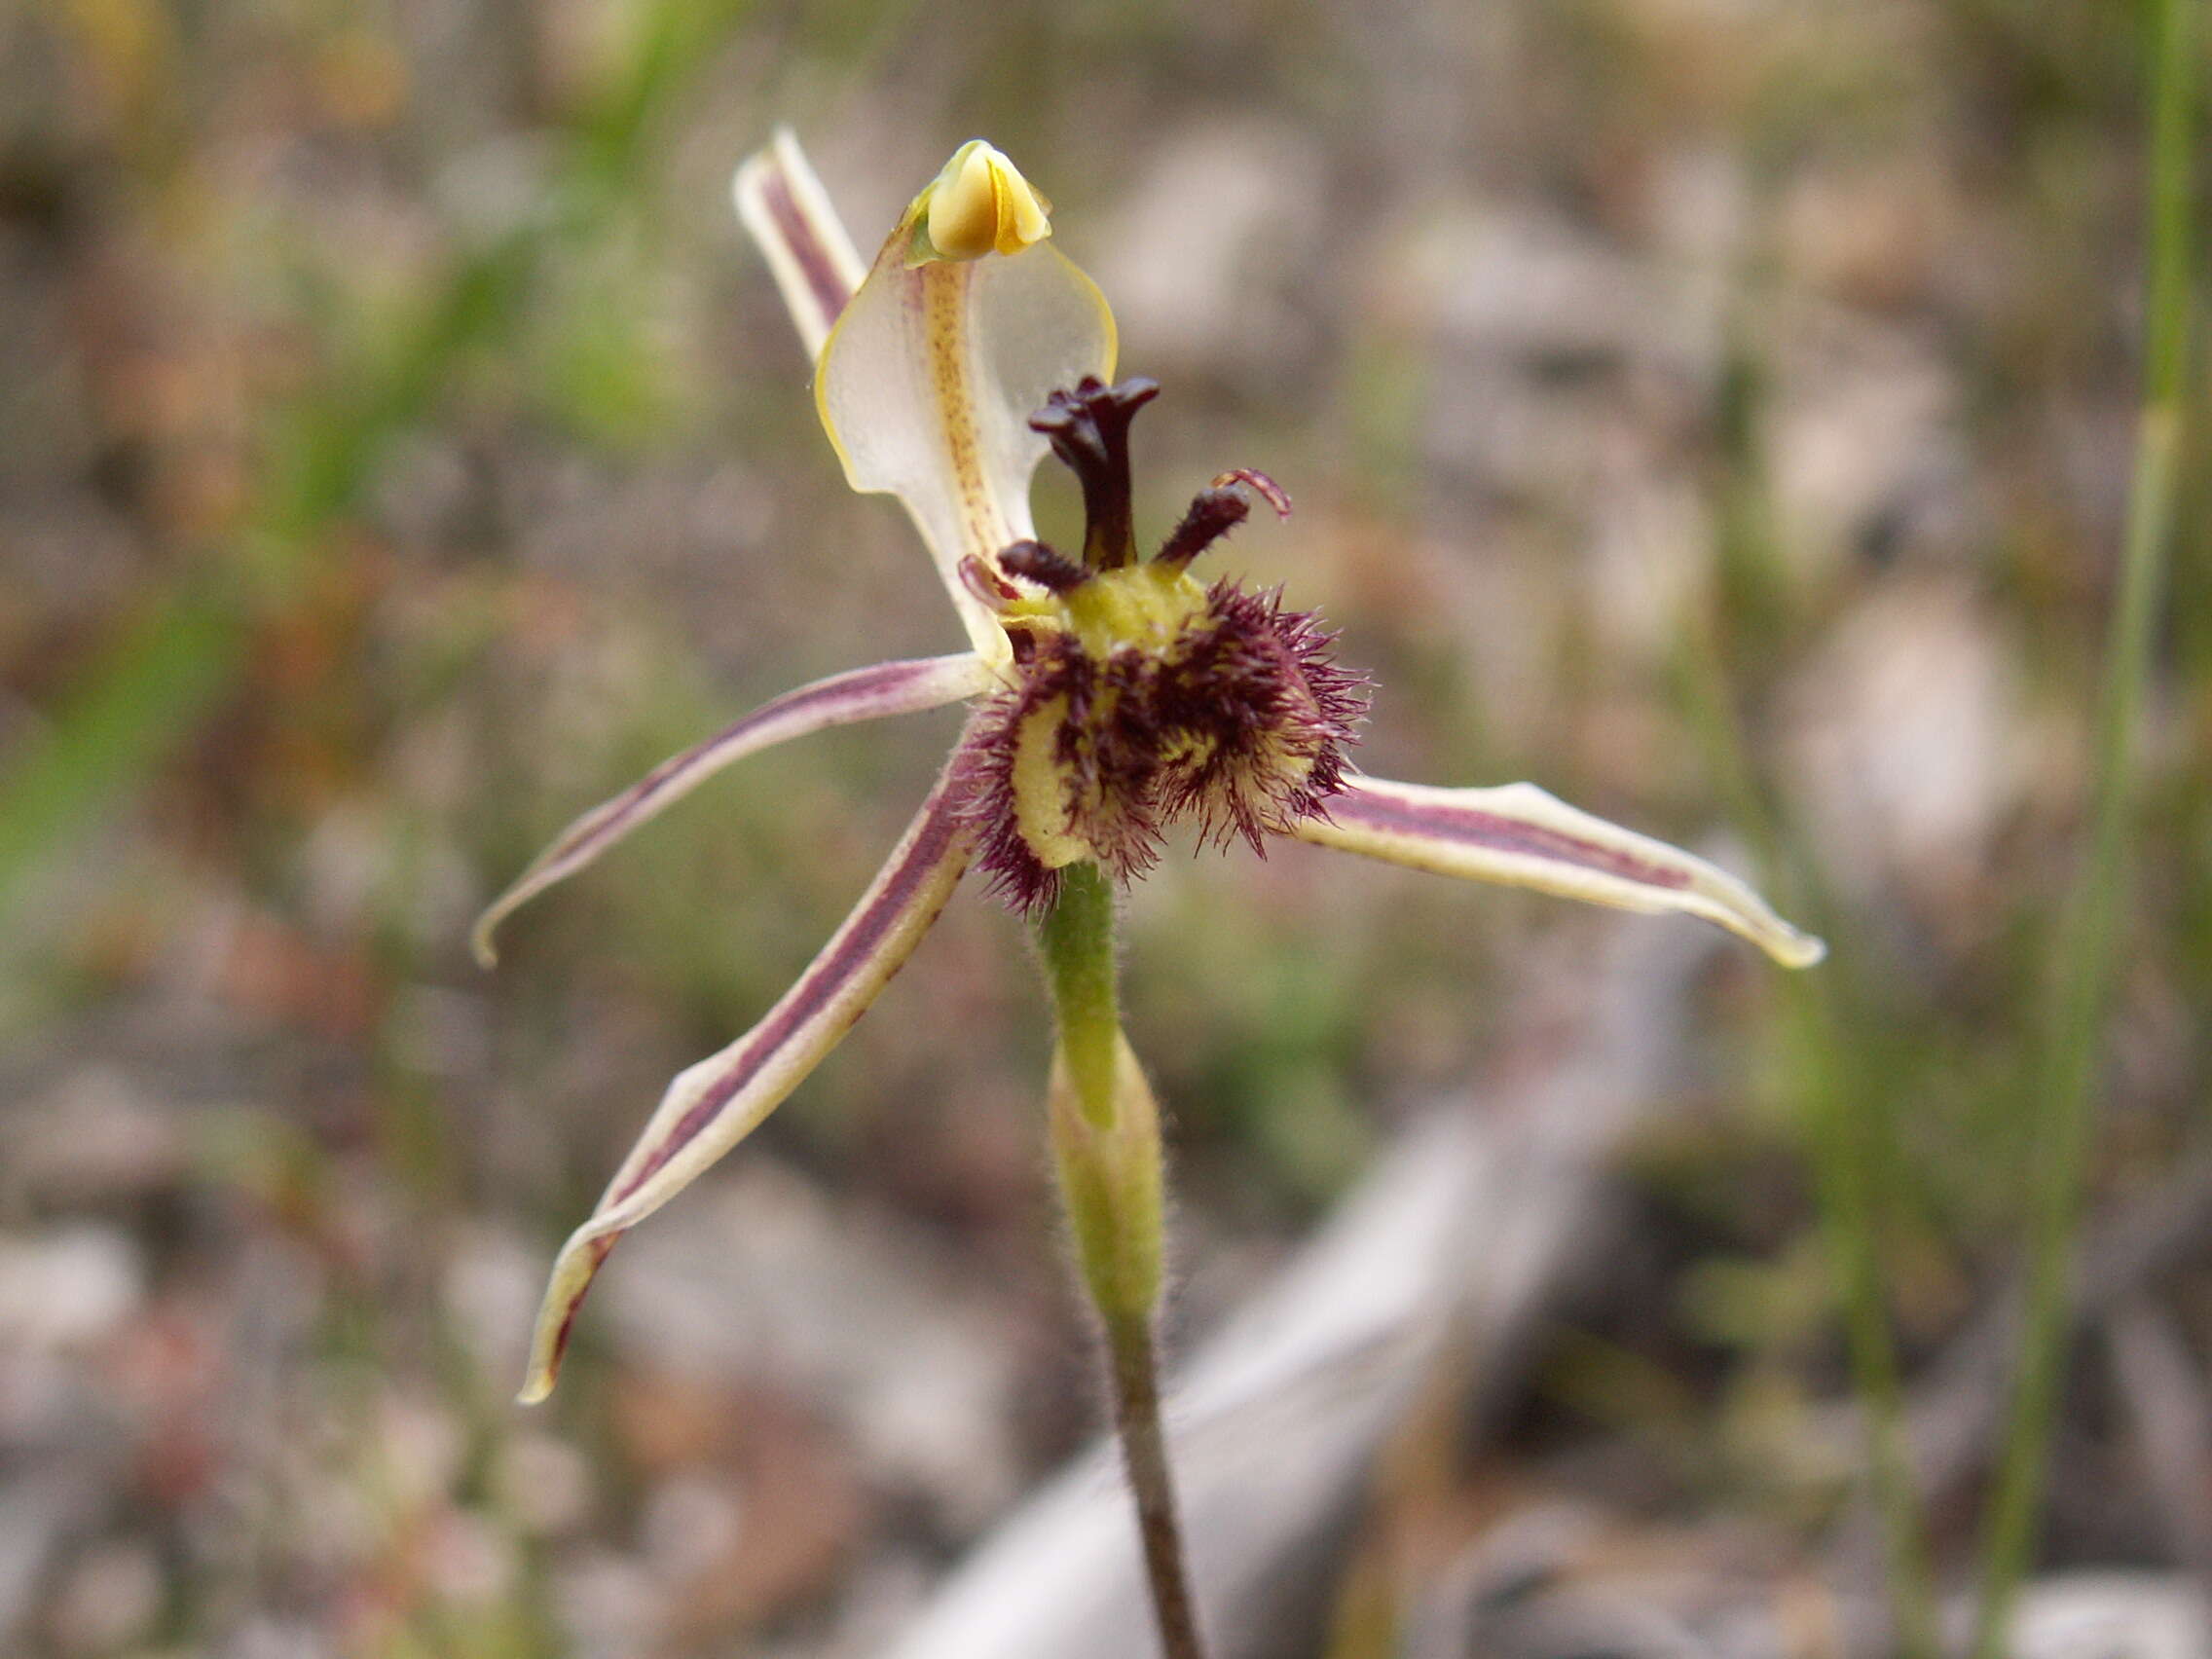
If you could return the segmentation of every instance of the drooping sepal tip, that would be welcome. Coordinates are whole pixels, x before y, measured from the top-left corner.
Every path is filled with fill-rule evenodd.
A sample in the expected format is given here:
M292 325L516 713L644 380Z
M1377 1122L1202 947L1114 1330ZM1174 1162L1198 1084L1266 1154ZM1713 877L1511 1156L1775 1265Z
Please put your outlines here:
M549 1398L555 1388L575 1321L593 1280L616 1240L615 1235L597 1233L588 1222L565 1242L555 1263L534 1330L524 1384L515 1397L519 1405L536 1405Z
M934 923L970 861L976 835L954 805L964 777L956 756L858 903L805 972L748 1033L676 1076L588 1221L570 1237L558 1257L537 1316L522 1400L540 1400L551 1389L579 1309L601 1265L623 1234L654 1212L750 1134L812 1071L870 1006Z
M1571 806L1530 783L1462 789L1402 784L1357 775L1326 802L1326 812L1300 821L1291 831L1304 840L1443 875L1511 886L1643 913L1677 912L1699 917L1754 943L1780 966L1795 969L1814 967L1827 955L1825 941L1788 924L1747 883L1701 858Z
M1828 947L1825 938L1801 930L1768 909L1757 921L1758 930L1755 934L1742 929L1730 928L1759 946L1777 966L1792 970L1803 970L1819 966L1827 959Z

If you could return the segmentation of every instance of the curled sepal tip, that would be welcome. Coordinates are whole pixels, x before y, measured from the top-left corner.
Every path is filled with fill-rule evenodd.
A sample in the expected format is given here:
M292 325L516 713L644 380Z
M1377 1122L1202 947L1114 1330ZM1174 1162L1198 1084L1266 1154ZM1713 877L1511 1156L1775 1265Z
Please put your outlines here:
M970 859L974 834L953 806L954 775L949 766L866 892L813 963L756 1025L735 1043L677 1076L590 1219L573 1233L559 1254L536 1324L522 1401L531 1404L550 1394L580 1306L600 1266L622 1234L654 1211L745 1138L805 1078L864 1013L911 953L945 903Z
M1750 940L1785 967L1807 968L1825 959L1825 943L1787 923L1749 886L1705 860L1570 806L1531 784L1461 789L1432 788L1356 777L1325 803L1326 816L1302 819L1293 831L1305 840L1436 873L1503 884L1641 912L1681 912L1714 923Z
M472 951L483 968L496 965L495 932L503 919L534 897L584 867L621 839L733 762L772 746L829 727L941 707L976 694L993 682L991 674L972 652L941 657L889 662L833 676L771 699L719 733L669 758L622 793L582 814L566 828L481 915L471 933Z

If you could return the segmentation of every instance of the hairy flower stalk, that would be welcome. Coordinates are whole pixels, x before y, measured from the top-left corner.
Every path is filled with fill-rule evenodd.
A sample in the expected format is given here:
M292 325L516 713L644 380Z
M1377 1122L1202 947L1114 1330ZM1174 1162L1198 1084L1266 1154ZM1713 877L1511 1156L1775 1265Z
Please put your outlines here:
M1159 1109L1119 1022L1112 895L1107 879L1094 864L1071 866L1037 929L1058 1033L1048 1094L1049 1124L1056 1174L1083 1280L1101 1323L1118 1433L1137 1512L1140 1543L1165 1659L1200 1659L1203 1648L1189 1584L1160 1400L1156 1328L1162 1276L1164 1202Z
M1119 1022L1111 890L1148 870L1180 822L1204 845L1290 837L1436 873L1513 885L1633 910L1688 913L1731 930L1792 968L1817 963L1824 949L1714 865L1570 807L1530 784L1457 790L1392 784L1355 774L1346 756L1367 705L1367 681L1338 666L1318 619L1225 579L1201 582L1195 563L1261 502L1285 515L1289 500L1265 475L1240 468L1217 476L1148 557L1140 555L1132 510L1130 421L1160 388L1145 379L1114 383L1114 318L1092 282L1051 244L1050 206L1004 155L978 139L961 147L911 203L865 269L794 140L782 133L735 180L739 216L762 248L815 368L816 408L853 489L899 498L927 545L971 645L964 653L860 668L779 696L574 821L482 916L474 944L488 965L499 921L730 764L776 743L839 724L966 701L972 716L931 793L851 913L812 964L750 1031L676 1078L592 1214L560 1250L536 1326L523 1399L549 1394L591 1282L619 1239L742 1140L806 1078L915 949L971 863L1036 927L1059 1037L1048 1095L1049 1128L1078 1264L1111 1355L1115 1403L1163 1643L1171 1659L1200 1652L1161 1427L1154 1334L1164 1246L1159 1112ZM1073 555L1036 540L1028 502L1032 472L1049 450L1076 474L1087 505L1084 543Z

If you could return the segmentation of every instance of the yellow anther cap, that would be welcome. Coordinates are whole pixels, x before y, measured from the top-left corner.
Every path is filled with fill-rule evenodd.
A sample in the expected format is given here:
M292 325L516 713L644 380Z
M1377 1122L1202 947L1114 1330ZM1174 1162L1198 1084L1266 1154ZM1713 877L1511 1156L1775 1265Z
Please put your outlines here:
M968 261L990 254L1013 255L1051 236L1050 204L1001 151L977 138L963 145L919 197L910 211L918 231L912 255L914 264L934 259Z

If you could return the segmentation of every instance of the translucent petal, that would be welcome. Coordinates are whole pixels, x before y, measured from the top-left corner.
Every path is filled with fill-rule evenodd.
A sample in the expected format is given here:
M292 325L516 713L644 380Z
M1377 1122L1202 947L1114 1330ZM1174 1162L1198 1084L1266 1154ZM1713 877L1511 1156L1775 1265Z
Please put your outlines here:
M823 1059L902 967L941 909L970 860L975 836L954 802L959 752L861 901L808 969L753 1029L727 1048L678 1075L590 1219L571 1235L556 1261L536 1326L522 1401L535 1402L550 1393L579 1308L599 1268L623 1233L649 1215L746 1137Z
M470 939L476 958L487 969L495 964L494 933L501 921L533 897L584 867L622 838L733 762L777 744L833 726L937 708L972 696L994 683L994 678L972 652L949 656L890 662L838 675L788 692L759 707L712 737L667 759L624 792L584 813L566 828L478 919Z
M738 215L768 263L810 360L818 356L841 311L866 276L866 268L796 139L788 129L779 129L770 147L752 156L738 168L733 187Z
M830 335L818 367L815 391L822 418L855 491L897 495L914 518L980 656L1000 664L1011 654L1003 631L956 573L964 555L990 562L1005 545L1032 535L1029 480L1048 444L1026 423L1051 392L1089 375L1111 380L1116 352L1115 325L1103 298L1088 276L1044 240L1014 254L906 266L913 224L896 230Z
M1461 789L1433 788L1356 777L1325 804L1330 819L1306 818L1293 830L1300 839L1442 874L1503 884L1637 911L1688 913L1713 922L1753 942L1784 966L1802 969L1823 960L1826 946L1782 920L1750 887L1704 860L1569 806L1531 784Z

